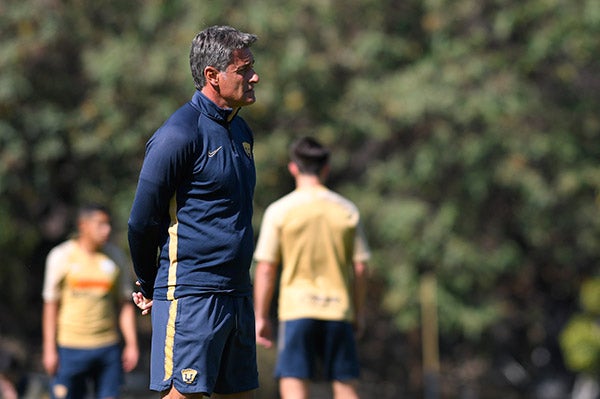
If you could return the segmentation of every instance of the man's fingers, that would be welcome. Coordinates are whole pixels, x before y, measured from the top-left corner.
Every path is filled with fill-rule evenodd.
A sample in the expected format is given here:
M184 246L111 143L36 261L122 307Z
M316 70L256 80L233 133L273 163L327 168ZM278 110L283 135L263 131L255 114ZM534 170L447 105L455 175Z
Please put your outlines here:
M272 342L271 340L260 337L257 338L257 343L262 346L268 349L272 347Z

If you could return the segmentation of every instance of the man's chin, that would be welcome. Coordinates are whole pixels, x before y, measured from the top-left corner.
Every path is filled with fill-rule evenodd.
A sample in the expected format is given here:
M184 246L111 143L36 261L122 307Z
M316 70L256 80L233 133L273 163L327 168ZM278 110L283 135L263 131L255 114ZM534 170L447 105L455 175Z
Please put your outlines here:
M253 94L251 95L247 95L242 98L244 99L241 99L235 102L235 106L231 106L231 108L235 108L242 107L250 105L252 105L256 100L255 96Z

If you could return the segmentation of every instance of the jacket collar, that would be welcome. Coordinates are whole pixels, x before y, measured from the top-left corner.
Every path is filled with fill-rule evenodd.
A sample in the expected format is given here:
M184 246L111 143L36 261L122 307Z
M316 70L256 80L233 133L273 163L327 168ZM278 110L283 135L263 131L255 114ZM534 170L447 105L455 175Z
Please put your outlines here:
M238 114L233 109L229 108L221 108L209 99L202 93L199 91L197 89L193 96L191 101L194 107L198 108L201 112L205 114L212 119L220 123L224 124L229 122Z

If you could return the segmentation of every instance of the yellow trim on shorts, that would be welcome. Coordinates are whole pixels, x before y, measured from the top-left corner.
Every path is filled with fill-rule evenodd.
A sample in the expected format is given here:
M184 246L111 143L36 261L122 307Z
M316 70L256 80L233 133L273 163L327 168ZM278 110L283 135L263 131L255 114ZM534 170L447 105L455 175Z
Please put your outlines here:
M174 349L175 327L175 322L177 314L177 310L178 300L174 300L170 303L169 310L169 318L167 324L166 331L164 361L164 381L168 380L172 377L173 373L174 363L173 355Z
M169 242L169 260L170 264L169 266L168 277L167 300L174 300L175 287L177 280L177 268L178 264L177 257L177 253L178 237L177 233L178 227L177 223L169 228L170 241Z

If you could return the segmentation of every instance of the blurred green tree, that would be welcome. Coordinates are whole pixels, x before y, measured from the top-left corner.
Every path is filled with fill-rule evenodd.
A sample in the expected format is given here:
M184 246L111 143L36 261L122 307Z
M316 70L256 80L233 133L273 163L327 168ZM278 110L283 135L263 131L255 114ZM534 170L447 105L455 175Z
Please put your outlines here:
M254 48L260 80L257 103L242 112L256 133L255 157L258 173L255 226L259 225L264 207L293 187L286 173L287 145L298 135L314 135L333 148L333 171L329 185L355 201L361 210L374 254L375 275L383 305L401 331L412 333L419 327L418 280L424 270L437 273L441 339L462 340L473 346L486 343L500 323L520 332L530 348L551 342L575 307L579 281L598 272L600 217L600 114L600 41L600 6L597 1L518 0L353 0L342 2L320 0L216 2L174 1L6 0L0 4L0 246L4 264L0 269L0 299L11 312L0 312L0 333L38 333L39 315L30 310L40 299L43 258L50 245L70 233L69 217L78 203L91 199L106 202L114 211L119 243L126 246L123 234L146 141L165 118L192 95L193 88L186 56L194 33L211 24L229 24L260 35Z
M595 278L584 281L581 287L580 296L580 301L581 311L572 316L563 330L560 335L560 343L563 351L566 364L574 372L586 374L593 377L600 373L600 278Z

